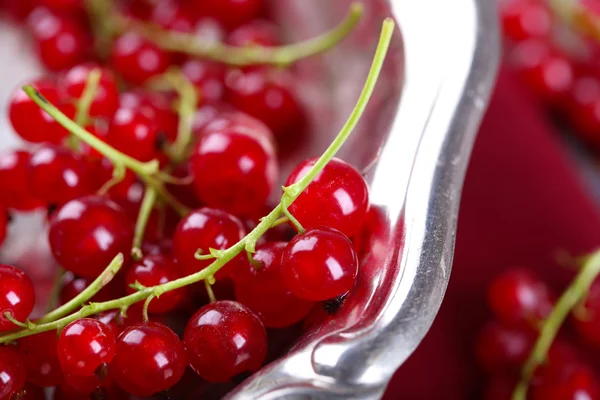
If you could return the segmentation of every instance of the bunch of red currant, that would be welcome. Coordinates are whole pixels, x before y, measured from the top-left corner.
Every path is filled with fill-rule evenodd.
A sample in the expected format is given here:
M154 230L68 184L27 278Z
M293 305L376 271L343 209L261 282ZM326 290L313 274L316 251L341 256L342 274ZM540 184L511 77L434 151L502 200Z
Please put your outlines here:
M41 388L54 387L54 399L146 397L170 391L172 399L187 396L176 392L178 383L195 396L210 396L210 383L235 382L262 367L270 348L266 329L295 326L326 301L343 298L353 287L360 267L353 238L361 233L369 208L368 186L358 169L333 157L353 128L352 118L323 156L304 160L287 178L280 202L262 218L278 181L278 150L301 135L306 126L304 109L293 87L293 75L287 70L270 68L329 49L353 29L363 9L356 4L340 26L303 46L301 55L294 53L295 46L284 47L263 0L149 1L68 0L6 1L11 11L24 14L42 62L52 73L13 92L8 112L14 130L29 146L0 153L0 241L6 236L7 213L48 209L48 240L53 256L63 271L56 290L58 307L33 322L28 319L34 304L34 285L23 271L9 265L0 265L0 355L0 399L43 399ZM359 117L376 81L394 25L388 20L363 96L355 111ZM207 28L215 41L207 39Z
M496 400L507 399L525 399L523 389L528 387L527 398L537 400L557 399L600 399L600 383L588 356L600 345L600 280L594 280L594 274L582 273L563 294L558 301L548 285L529 270L524 268L512 268L505 271L494 280L488 290L488 304L495 317L480 330L475 349L478 362L488 376L484 398ZM571 323L563 327L563 323L569 315Z
M588 27L598 26L599 17L597 1L588 1L504 0L501 9L503 29L507 44L506 49L508 62L525 83L550 111L553 116L557 116L570 127L570 131L596 151L600 149L600 49L597 30L585 34ZM580 29L576 29L564 23L564 19L568 19ZM560 12L549 8L550 2L560 8Z

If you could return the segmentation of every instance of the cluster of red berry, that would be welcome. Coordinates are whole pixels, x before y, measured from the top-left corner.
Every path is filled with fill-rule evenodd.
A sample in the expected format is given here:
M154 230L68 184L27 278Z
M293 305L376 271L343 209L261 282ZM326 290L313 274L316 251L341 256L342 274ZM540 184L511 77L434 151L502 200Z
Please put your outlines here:
M522 78L522 80L550 110L553 116L557 116L569 126L570 130L594 150L600 150L600 47L596 39L581 34L565 24L560 17L549 8L547 0L505 0L501 10L503 28L507 43L507 58L509 63ZM590 18L598 18L593 7L596 1L568 1L563 7L581 7L580 11L583 15L577 18L584 27L586 23L585 13L589 13Z
M544 327L554 307L558 307L555 296L547 284L525 268L513 268L505 271L494 280L488 290L488 304L495 318L481 329L475 349L478 362L489 377L484 398L494 400L521 398L513 395L517 384L527 373L529 392L527 398L538 400L592 398L600 398L600 382L588 357L600 344L600 280L595 280L586 293L585 300L578 303L570 312L570 323L563 327L559 324ZM561 329L557 337L549 339L547 354L538 354L534 357L535 348L540 346L540 336ZM531 367L532 360L539 366Z
M34 304L34 287L26 274L14 266L0 265L0 332L7 332L0 347L0 399L43 399L41 388L54 387L54 399L143 397L165 392L184 379L187 394L209 382L227 382L260 369L270 348L266 329L295 326L326 301L342 297L353 288L360 264L351 238L360 233L370 208L367 183L356 168L334 157L321 166L318 157L305 160L287 177L286 189L303 187L283 200L267 217L261 218L278 180L279 149L292 139L296 140L306 126L304 109L293 89L291 72L262 65L231 66L163 48L148 31L190 35L209 26L218 41L242 49L276 49L281 39L263 0L163 0L91 1L92 6L111 4L111 18L98 25L82 0L6 1L5 7L24 14L43 64L56 75L49 75L15 91L9 103L9 118L16 133L31 146L0 153L0 241L5 240L8 213L48 209L48 239L54 259L66 271L58 284L57 301L62 306L33 323L28 320ZM273 214L272 221L248 248L249 235ZM80 314L96 304L84 305L91 299L104 305L103 312ZM107 32L127 26L126 19L144 29ZM183 378L188 366L196 378Z

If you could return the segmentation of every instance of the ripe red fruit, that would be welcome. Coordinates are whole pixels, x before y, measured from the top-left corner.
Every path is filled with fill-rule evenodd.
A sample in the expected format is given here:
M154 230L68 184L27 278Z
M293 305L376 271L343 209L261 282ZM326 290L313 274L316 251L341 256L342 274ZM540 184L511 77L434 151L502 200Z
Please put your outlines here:
M528 39L537 38L541 39L549 36L552 26L552 16L550 11L546 5L536 0L517 0L508 2L507 6L501 11L503 29L504 35L514 41L520 41Z
M114 358L110 365L110 374L122 389L136 396L149 396L165 390L171 387L179 381L183 375L186 367L186 357L185 348L175 333L164 325L154 322L150 322L132 326L123 331L117 340L116 353Z
M96 64L90 63L77 65L62 74L59 80L58 85L62 99L67 102L76 102L80 100L85 90L90 73L96 68L100 69L101 75L97 89L88 114L93 117L103 117L108 118L112 116L118 107L118 101L119 93L115 79L111 71Z
M591 286L583 304L584 313L574 313L574 321L578 334L588 343L596 347L600 347L600 281L596 280Z
M72 13L80 12L83 11L83 0L39 0L39 3L51 9L56 10Z
M47 69L54 71L60 71L64 69L69 68L85 60L89 53L91 46L91 42L89 32L76 20L61 15L48 12L36 20L32 27L33 35L37 43L38 56Z
M551 362L537 370L532 384L531 395L531 400L552 400L575 399L595 399L600 397L600 386L593 370L587 366L575 363L567 363L565 364Z
M216 19L220 23L227 29L231 30L237 27L261 16L265 9L265 0L204 0L201 2L195 2L193 5L197 14L202 17L208 17Z
M479 334L475 347L475 351L479 365L484 368L487 372L493 373L518 372L530 353L536 338L535 334L531 331L508 326L494 321L489 321L483 328Z
M236 109L256 118L266 124L280 142L291 141L302 132L306 125L306 116L303 108L298 99L293 86L293 78L290 74L283 72L275 72L263 69L253 69L248 71L232 70L226 76L227 99Z
M18 349L25 363L27 371L27 380L36 385L42 387L50 387L59 385L63 381L63 376L57 354L57 342L56 331L49 331L22 338L18 340Z
M262 46L267 47L281 45L279 28L272 22L265 20L254 20L237 28L227 36L227 43L230 45L239 47L256 46Z
M553 305L551 294L549 289L545 283L533 275L530 271L524 269L514 268L505 271L494 279L488 290L488 303L493 312L499 320L512 325L527 325L531 327L536 328L543 319L551 312Z
M191 168L195 178L194 184L198 198L207 206L221 208L237 216L251 215L265 203L276 181L278 170L278 166L269 130L259 122L242 114L224 114L205 127L194 149L191 159Z
M288 243L284 242L270 242L258 248L253 257L256 262L260 264L258 268L248 263L247 268L243 269L235 276L235 296L237 301L248 307L259 316L266 327L275 328L282 328L296 324L309 314L313 307L314 303L303 300L292 294L285 284L283 277L281 265L282 254Z
M325 227L310 229L302 234L295 236L283 252L281 264L283 278L288 289L299 298L311 301L322 301L332 299L342 295L352 289L358 272L358 259L350 240L340 232L334 229Z
M160 93L149 92L141 90L131 91L121 93L119 100L119 107L134 110L141 109L145 115L149 116L155 122L158 132L166 135L167 141L172 142L177 137L178 121L178 117L172 107L171 101L167 96Z
M8 331L17 328L12 322L5 318L5 314L9 313L13 319L21 322L25 322L29 316L35 303L35 295L32 283L28 276L21 270L11 265L0 264L0 331Z
M4 206L21 211L29 211L42 206L42 202L32 196L27 180L27 172L30 158L30 154L26 151L22 150L6 150L0 154L0 197Z
M25 387L26 375L26 371L24 363L20 355L15 349L5 346L0 346L0 399L10 399L14 393Z
M65 375L82 376L84 377L93 375L101 365L110 363L115 354L115 337L111 329L106 325L96 319L84 318L72 322L63 329L59 335L57 348L59 361L62 369Z
M63 276L61 280L59 299L61 304L64 304L73 299L87 288L91 284L93 280L88 278L79 277L70 272L66 272ZM89 300L95 302L100 302L115 299L125 294L122 280L119 275L118 275L105 286L95 295Z
M261 367L266 355L267 347L267 337L265 329L259 318L247 308L238 303L230 301L219 301L203 307L190 319L186 327L183 340L186 347L191 368L202 378L210 382L226 382L236 375L245 372L255 372Z
M333 158L292 204L288 209L295 218L307 229L325 226L339 230L347 236L351 237L359 232L366 217L369 206L369 196L367 184L359 171L349 164L341 160ZM311 158L298 165L287 179L285 185L288 186L295 183L308 173L318 158Z
M127 273L126 277L127 293L130 294L137 291L130 286L137 282L147 287L159 285L179 278L174 265L171 259L163 255L147 255L137 262L133 264ZM165 313L173 310L181 304L185 295L185 288L164 293L159 297L152 300L149 305L148 311L152 313Z
M134 227L131 219L118 205L111 201L97 196L88 196L83 198L72 200L61 207L55 214L50 223L49 237L50 247L55 258L64 268L82 277L94 278L100 274L118 253L128 255L132 244Z
M222 100L225 90L224 85L225 73L225 69L223 65L211 61L194 59L189 59L182 65L181 70L188 79L198 90L201 101L210 103Z
M156 123L151 115L141 110L136 110L128 108L120 108L116 112L110 126L107 138L107 142L117 149L128 155L141 161L149 161L156 157L159 149L157 145L158 133Z
M23 140L34 143L49 142L59 144L66 136L68 132L56 122L33 101L29 97L20 87L13 92L9 101L9 115L10 121L15 131ZM39 80L30 84L51 103L60 107L60 104L57 89L54 83L46 80Z
M201 248L204 254L208 254L210 247L220 251L232 246L244 237L246 232L240 220L227 212L218 209L202 208L193 211L180 221L173 237L173 256L182 275L188 275L199 271L208 266L213 260L195 260L194 253ZM243 265L244 260L243 256L238 256L219 271L221 275L232 275L238 265Z
M80 156L71 152L65 148L53 145L45 145L32 154L29 165L27 178L30 192L34 197L43 201L47 204L60 205L68 201L91 193L93 188L86 163Z
M149 79L165 72L171 64L170 54L135 33L126 33L115 40L113 44L111 56L112 64L115 69L124 79L133 84L138 85L144 84Z
M5 239L7 234L7 226L9 221L8 214L4 207L0 206L0 246L1 246Z

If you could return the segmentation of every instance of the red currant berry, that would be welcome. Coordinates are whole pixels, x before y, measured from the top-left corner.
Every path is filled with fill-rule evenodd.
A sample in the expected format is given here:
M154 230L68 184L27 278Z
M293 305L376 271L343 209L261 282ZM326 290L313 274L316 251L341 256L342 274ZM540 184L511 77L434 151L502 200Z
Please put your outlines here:
M570 363L564 364L551 363L536 371L536 376L532 383L531 400L552 400L575 399L595 399L600 398L600 386L594 372L589 367L577 364Z
M50 9L73 13L81 12L83 9L83 0L38 0L40 4Z
M111 378L105 375L108 373L108 367L103 364L95 374L85 376L64 374L64 381L61 386L63 387L65 391L77 395L86 395L86 399L94 399L98 398L102 399L107 398L112 399L109 394L109 389L116 386Z
M40 148L31 156L28 173L28 179L30 191L34 197L43 201L47 204L61 205L68 201L88 194L92 192L91 179L90 181L86 163L77 155L62 147L51 145L47 145Z
M316 177L289 208L292 215L307 229L323 226L334 228L351 237L360 231L367 214L369 206L369 196L367 184L359 171L349 164L339 159L332 159ZM317 160L316 157L303 162L295 168L286 181L286 187L297 182L308 173Z
M210 123L219 117L222 113L230 113L234 111L232 107L228 103L216 102L214 103L209 103L203 104L195 111L192 131L195 136L201 136L204 128Z
M596 347L600 347L600 281L596 280L591 286L588 292L582 308L583 312L579 313L574 313L574 318L575 326L579 335L588 343Z
M111 58L113 66L118 73L126 80L131 83L137 85L141 85L151 78L164 73L171 64L170 55L159 47L135 33L127 33L116 39L113 45Z
M42 206L44 204L31 194L27 180L27 174L29 162L31 156L28 152L21 150L6 150L0 154L0 197L4 205L9 208L24 211L29 211Z
M235 296L238 301L248 307L259 316L266 327L275 328L282 328L296 324L309 314L315 304L302 300L293 295L287 288L283 278L281 264L282 254L287 244L283 242L271 242L259 248L253 258L260 266L250 266L236 275L235 286Z
M245 236L245 230L240 220L224 211L210 208L201 208L191 212L179 222L173 237L173 255L182 275L188 275L200 271L210 264L212 260L196 260L194 256L197 250L201 249L204 254L208 254L210 249L223 250L232 246ZM239 256L227 265L220 272L231 276L238 265L243 265L244 258Z
M249 22L249 23L239 27L229 34L227 40L227 44L238 47L259 46L269 47L281 45L280 37L280 33L277 26L270 21L262 20L255 20Z
M6 237L7 233L7 226L9 222L9 216L7 212L2 205L1 207L0 205L0 246L2 245Z
M182 65L181 70L188 79L198 90L202 101L210 103L221 100L224 94L224 89L225 69L223 65L210 61L194 59L189 59Z
M80 276L91 278L97 277L106 267L118 253L129 254L133 238L134 227L130 217L114 202L97 196L89 196L68 202L57 211L50 224L49 237L50 247L57 261L66 269Z
M26 141L34 143L48 142L55 143L61 143L68 133L46 113L20 88L12 93L9 105L9 115L10 121L15 131L20 137ZM60 105L56 87L52 82L39 80L30 84L51 103L58 106Z
M77 296L87 288L92 283L93 279L79 277L70 272L66 272L63 276L61 280L59 299L61 304L65 304ZM122 288L123 283L118 274L92 298L91 301L96 302L101 302L115 299L125 294Z
M128 270L126 277L127 293L130 294L137 291L130 286L136 283L136 282L146 287L159 285L180 278L175 272L175 268L171 259L163 255L147 255L138 262L134 263L132 267ZM165 313L173 310L181 304L185 296L185 289L179 289L164 293L158 298L153 299L149 305L148 311L152 313Z
M186 367L186 359L185 348L175 333L164 325L154 322L131 326L121 333L117 341L116 354L110 365L110 373L119 386L127 392L136 396L150 396L168 389L178 382L183 375Z
M125 315L121 315L120 310L110 310L96 315L96 319L107 325L113 332L117 338L123 330L129 327L143 323L143 303L136 303L129 307Z
M141 110L135 110L127 108L120 108L116 112L110 126L109 132L107 138L109 144L128 155L141 161L149 161L156 157L159 149L157 145L157 141L158 135L157 126L151 115Z
M226 29L231 30L250 21L259 17L263 14L265 7L265 0L206 0L194 3L196 11L200 16L213 18L220 22Z
M533 38L544 38L549 36L552 26L552 16L547 6L536 0L516 0L510 2L502 11L502 23L505 36L514 41L520 41Z
M185 33L193 33L196 22L193 15L190 15L182 6L181 2L174 0L163 0L155 3L150 18L151 21L156 24L167 30Z
M43 64L49 69L53 71L59 71L73 66L85 60L91 47L90 35L78 21L61 15L51 13L47 13L38 19L33 27L33 36L37 43L39 57Z
M0 346L0 399L9 399L17 392L25 386L26 378L26 370L25 365L19 353L15 349L4 346Z
M574 129L574 133L596 148L600 148L600 80L592 76L583 76L577 78L574 83L573 88L569 97L569 103L566 109L570 124Z
M520 324L524 324L533 327L537 327L540 321L547 317L553 307L553 303L550 291L545 283L533 275L530 271L522 269L514 268L505 271L493 281L488 291L488 302L491 309L499 320L511 325Z
M514 376L510 375L504 376L503 374L498 376L492 376L491 380L488 381L485 386L482 398L485 400L512 400L512 395L517 384L517 380Z
M158 93L152 93L140 91L123 92L120 97L120 108L124 108L136 110L143 109L144 114L152 118L155 122L158 132L166 135L167 141L171 142L175 140L177 136L178 124L178 117L172 108L170 99L165 95Z
M177 166L171 171L171 175L179 179L189 181L184 184L168 184L167 189L179 202L192 209L200 208L201 204L196 197L194 188L191 179L192 175L191 174L189 162L186 162Z
M89 318L84 318L72 322L63 329L59 335L57 348L59 361L62 369L66 375L83 376L89 376L93 375L101 365L110 363L114 357L115 349L115 337L112 331L109 327L98 320Z
M119 96L118 88L114 77L111 71L105 68L101 68L101 76L99 82L95 95L90 107L89 115L93 117L103 117L107 118L111 117L118 108ZM97 64L88 63L78 65L63 73L58 84L63 100L70 102L77 102L82 96L87 85L89 74L96 68L100 68Z
M259 318L247 308L238 303L230 301L219 301L203 307L190 319L186 327L183 340L186 347L190 365L195 372L202 378L210 382L226 382L235 376L245 372L255 372L261 367L266 355L267 347L267 337L265 329Z
M8 331L16 328L14 324L5 317L8 312L12 318L18 321L22 322L26 321L33 308L35 301L35 296L32 282L26 274L21 270L10 265L0 264L0 331Z
M275 183L278 171L278 165L268 129L254 119L238 114L226 114L206 126L195 147L191 159L191 167L195 178L194 184L198 198L207 206L220 208L239 216L251 215L264 205Z
M306 125L306 114L295 93L292 76L286 73L261 69L248 71L232 70L226 76L227 99L236 109L256 118L266 124L280 142L294 141L302 132Z
M511 57L513 65L519 75L526 85L530 87L533 92L550 105L560 107L566 99L571 90L574 79L574 69L570 60L563 55L555 52L549 48L547 43L534 40L529 40L518 44L513 50Z
M493 321L492 321L484 326L480 333L475 347L475 351L479 364L488 372L494 373L509 372L517 372L529 355L535 341L536 336L530 331L512 327Z
M351 242L345 235L335 229L322 227L308 230L304 233L296 236L287 246L282 255L282 275L288 289L299 298L311 301L320 301L332 299L342 295L352 289L358 273L358 259Z
M36 385L42 387L49 387L58 385L63 381L63 376L58 359L57 352L57 342L56 331L48 331L42 333L22 338L18 340L18 349L25 363L27 371L27 380Z

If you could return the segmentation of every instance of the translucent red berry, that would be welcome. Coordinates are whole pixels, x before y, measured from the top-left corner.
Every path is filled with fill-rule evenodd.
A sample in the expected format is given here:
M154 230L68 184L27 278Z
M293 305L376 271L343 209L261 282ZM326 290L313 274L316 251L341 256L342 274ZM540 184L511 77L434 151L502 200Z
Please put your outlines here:
M155 123L159 134L164 134L169 142L174 141L177 136L178 124L178 117L172 107L171 101L167 96L160 93L138 90L136 91L130 91L121 93L119 100L120 108L136 110L141 109L145 115L151 118Z
M200 271L211 263L211 260L197 260L194 256L197 250L201 249L204 254L209 254L209 249L223 250L232 246L244 237L246 232L240 220L227 212L218 209L202 208L193 211L180 221L173 237L173 254L178 267L182 275L187 275ZM233 275L235 267L243 262L243 257L238 256L237 260L233 260L219 272L226 275Z
M332 299L346 293L353 287L358 271L358 259L351 242L345 235L335 229L322 227L311 229L302 234L297 235L287 246L283 253L281 265L283 278L288 289L299 298L311 301L320 301Z
M180 277L177 273L174 265L171 259L163 255L147 255L139 261L134 263L128 271L126 277L127 293L134 293L136 290L130 286L137 282L146 287L160 285L176 279ZM165 313L174 309L181 304L185 295L185 289L179 289L164 293L159 297L152 300L149 306L148 311L152 313Z
M155 322L148 323L131 326L121 333L117 341L116 354L110 366L110 374L121 388L131 394L138 396L149 396L163 391L171 387L179 381L183 375L187 364L185 348L175 333L165 326Z
M116 112L111 122L107 139L109 144L128 155L141 161L149 161L156 157L159 149L157 146L158 133L157 126L151 115L141 110L137 110L126 108L120 108Z
M4 316L8 313L14 319L21 322L25 322L29 316L35 303L35 296L32 282L26 274L21 270L13 266L4 264L0 264L0 331L7 331L15 329L17 327Z
M195 147L191 159L191 166L194 177L194 184L198 198L208 206L222 208L235 215L242 216L254 213L264 205L275 183L278 171L278 166L269 130L256 120L239 114L226 114L206 126Z
M76 102L80 100L84 92L91 71L98 67L101 74L97 89L89 110L89 115L93 117L103 117L108 118L112 116L118 107L119 95L118 88L114 77L111 71L96 64L90 63L78 65L63 73L60 78L58 85L63 101Z
M230 45L239 47L256 46L263 46L267 47L272 46L276 46L281 44L280 36L281 36L277 26L272 22L265 20L254 20L237 28L228 35L227 41Z
M284 282L281 265L282 254L288 243L284 242L270 242L259 248L253 258L257 263L257 267L248 263L248 267L235 275L235 294L236 300L248 307L259 316L266 327L279 328L290 326L296 324L309 314L315 303L300 299L291 293Z
M38 19L32 28L34 39L36 40L39 57L45 67L53 71L58 71L72 67L86 59L91 48L91 42L89 33L85 29L77 20L66 17L61 14L47 13Z
M42 387L50 387L59 385L63 381L63 376L57 354L57 336L56 331L48 331L19 339L18 344L18 349L25 363L27 371L27 380L36 385Z
M71 152L65 148L53 145L45 145L33 153L30 160L27 178L30 192L34 197L43 201L47 204L61 205L68 201L92 193L93 187L86 164L80 156Z
M276 73L269 70L254 69L249 71L233 70L228 73L226 78L227 90L227 100L237 109L260 120L268 126L278 140L284 142L288 140L293 142L294 136L298 136L306 126L306 116L302 106L295 92L293 84L293 77L287 73L281 72Z
M23 140L34 143L48 142L55 143L61 143L67 134L67 131L63 128L51 117L45 112L20 88L13 92L9 102L9 115L10 121L15 131ZM51 103L58 106L60 103L56 87L54 83L46 80L39 80L30 84Z
M87 278L79 277L72 273L67 271L63 276L61 280L59 298L60 304L64 304L73 299L82 292L92 283L93 279ZM99 302L115 299L125 294L122 280L118 274L112 280L90 299L90 301Z
M21 150L6 150L0 154L0 198L2 198L2 202L6 207L22 211L28 211L43 206L42 202L31 194L27 178L29 161L31 156L27 151Z
M135 33L127 33L114 40L111 57L113 66L118 73L126 80L133 84L140 85L144 83L153 77L165 72L171 63L170 56L167 52Z
M334 228L351 237L359 232L366 217L369 206L369 196L367 184L359 171L349 164L339 159L332 159L292 204L289 209L293 216L307 229L323 226ZM287 179L286 186L295 183L308 173L317 160L316 157L303 162L297 166Z
M485 371L493 373L512 372L517 372L526 360L530 353L536 338L535 334L531 331L513 327L492 321L485 325L479 334L475 347L475 351L479 365L485 369Z
M517 0L506 2L508 3L502 10L501 14L502 18L503 32L506 37L514 41L520 41L533 38L544 38L549 35L552 27L552 16L550 11L546 5L535 0Z
M68 375L83 376L90 376L94 374L101 365L111 363L115 353L115 337L111 329L106 325L96 319L84 318L72 322L63 329L59 335L57 348L59 361L63 372Z
M84 3L83 0L38 0L41 4L51 9L56 10L72 13L78 12L83 10Z
M224 85L225 73L225 67L218 63L205 60L189 59L182 65L181 70L192 84L198 89L200 97L203 102L211 103L222 99L225 91Z
M594 371L589 367L576 363L553 363L551 362L537 371L533 383L532 381L531 396L531 400L552 400L575 399L597 399L600 395L600 385Z
M588 343L596 347L600 347L600 281L596 280L591 286L588 292L582 307L579 311L574 313L574 318L575 326L579 335Z
M524 269L514 268L505 271L494 279L488 290L488 302L490 307L498 319L508 324L516 325L523 324L533 327L537 327L542 320L551 312L553 305L552 297L549 289L547 285L529 271Z
M237 27L261 16L265 8L265 0L205 0L203 1L194 3L195 10L200 16L213 18L220 22L226 29L231 30Z
M15 349L5 346L0 346L0 399L10 399L14 394L25 386L26 378L26 371L24 363L19 353Z
M225 382L237 375L246 372L255 372L261 367L266 355L267 347L267 337L265 329L259 318L247 308L238 303L230 301L219 301L203 307L190 319L186 327L183 340L186 347L190 365L195 372L202 378L211 382Z
M57 210L50 224L49 237L50 247L55 258L64 268L80 276L92 278L98 276L108 265L118 253L129 254L133 238L134 225L131 219L120 207L110 200L95 196L89 196L70 201Z

